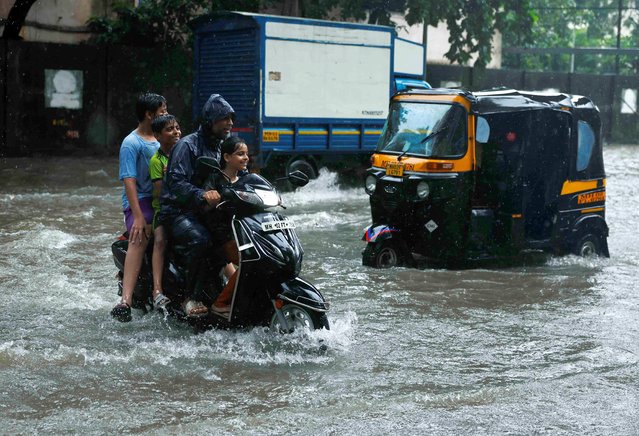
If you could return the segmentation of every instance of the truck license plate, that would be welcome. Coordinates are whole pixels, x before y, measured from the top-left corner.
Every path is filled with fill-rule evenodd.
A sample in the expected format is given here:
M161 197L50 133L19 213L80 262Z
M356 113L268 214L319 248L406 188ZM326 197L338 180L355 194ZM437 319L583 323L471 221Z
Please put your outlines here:
M403 177L404 165L400 163L389 162L386 167L386 175L391 176Z
M265 232L281 230L286 229L294 229L295 225L293 221L286 219L288 220L283 220L264 222L261 225L263 231Z
M262 138L263 142L279 142L280 138L280 132L278 131L268 131L264 130L262 134Z

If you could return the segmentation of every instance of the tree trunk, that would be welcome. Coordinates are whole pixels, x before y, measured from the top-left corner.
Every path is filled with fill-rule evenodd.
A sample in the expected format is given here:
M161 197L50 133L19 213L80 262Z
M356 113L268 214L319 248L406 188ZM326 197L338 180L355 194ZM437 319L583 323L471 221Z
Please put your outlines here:
M284 0L282 3L282 15L286 16L299 17L301 9L300 6L300 0Z
M13 39L20 39L19 34L28 13L31 7L35 2L37 0L16 0L9 13L5 25L2 38Z

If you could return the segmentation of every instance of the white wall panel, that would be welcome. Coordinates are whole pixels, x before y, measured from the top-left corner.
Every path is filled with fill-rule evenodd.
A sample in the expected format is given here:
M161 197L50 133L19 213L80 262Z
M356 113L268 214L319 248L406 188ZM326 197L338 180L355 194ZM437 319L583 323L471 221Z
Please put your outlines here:
M265 110L264 115L269 117L340 118L377 119L386 117L388 104L390 85L390 48L370 47L267 39L265 54Z
M340 43L341 44L354 44L384 46L391 46L391 32L383 29L377 30L356 29L344 27L283 23L270 21L266 23L265 33L267 38L276 38L306 40L310 41Z
M414 74L423 76L424 66L424 47L398 38L395 41L394 64L394 73Z

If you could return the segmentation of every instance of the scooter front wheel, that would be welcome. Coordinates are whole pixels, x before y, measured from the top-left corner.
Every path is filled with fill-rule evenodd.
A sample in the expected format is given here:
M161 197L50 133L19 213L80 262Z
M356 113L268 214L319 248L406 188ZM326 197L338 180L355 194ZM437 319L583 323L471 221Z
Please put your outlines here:
M329 323L326 314L308 310L299 306L291 304L287 304L280 309L281 317L276 312L271 319L270 328L274 331L282 333L291 333L297 330L306 328L310 330L323 329L321 328L329 329Z

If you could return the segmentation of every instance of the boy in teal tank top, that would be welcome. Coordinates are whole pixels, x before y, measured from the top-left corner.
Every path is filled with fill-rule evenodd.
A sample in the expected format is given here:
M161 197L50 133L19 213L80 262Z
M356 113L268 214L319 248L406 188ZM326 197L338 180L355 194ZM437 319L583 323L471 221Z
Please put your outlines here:
M179 125L175 116L167 114L154 119L151 126L153 132L161 147L157 151L151 158L149 165L149 172L153 187L152 205L154 212L153 224L154 238L154 244L152 258L153 280L153 298L154 306L158 309L165 310L167 304L170 303L170 299L163 294L162 279L164 264L164 254L166 247L166 236L164 228L161 223L158 223L158 216L160 209L160 196L163 178L168 162L168 158L172 148L181 137L181 133Z

